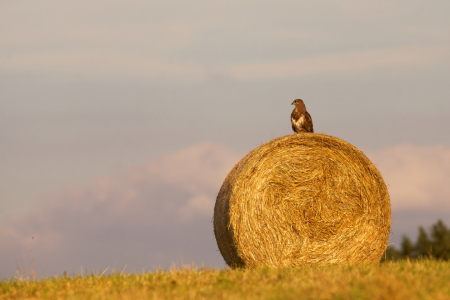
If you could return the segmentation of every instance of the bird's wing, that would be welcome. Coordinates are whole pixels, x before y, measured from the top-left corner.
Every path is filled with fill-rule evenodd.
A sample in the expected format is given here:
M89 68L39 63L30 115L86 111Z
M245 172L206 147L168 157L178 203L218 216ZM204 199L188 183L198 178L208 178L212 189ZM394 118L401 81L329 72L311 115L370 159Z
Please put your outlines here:
M307 130L307 131L312 133L314 132L313 128L313 124L311 116L307 111L305 114L305 121L304 126Z

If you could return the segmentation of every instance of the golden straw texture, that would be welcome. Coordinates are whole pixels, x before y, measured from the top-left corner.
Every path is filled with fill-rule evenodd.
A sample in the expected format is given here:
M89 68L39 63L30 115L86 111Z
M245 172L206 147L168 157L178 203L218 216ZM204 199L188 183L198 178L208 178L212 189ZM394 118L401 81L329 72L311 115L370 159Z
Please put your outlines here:
M229 267L254 267L258 266L281 267L296 267L312 265L364 263L378 262L386 247L389 236L391 215L389 195L386 186L380 173L375 166L362 152L352 145L338 138L323 134L306 133L290 135L274 139L251 151L233 168L226 178L217 196L214 213L214 231L220 252Z

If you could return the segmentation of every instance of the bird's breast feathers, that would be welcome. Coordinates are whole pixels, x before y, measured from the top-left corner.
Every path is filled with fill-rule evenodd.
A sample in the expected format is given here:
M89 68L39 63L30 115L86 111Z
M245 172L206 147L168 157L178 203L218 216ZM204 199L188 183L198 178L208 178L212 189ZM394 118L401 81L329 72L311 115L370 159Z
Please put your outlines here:
M293 125L294 124L297 128L299 128L304 124L305 120L305 115L301 115L298 119L296 119L293 117L291 117L291 121Z

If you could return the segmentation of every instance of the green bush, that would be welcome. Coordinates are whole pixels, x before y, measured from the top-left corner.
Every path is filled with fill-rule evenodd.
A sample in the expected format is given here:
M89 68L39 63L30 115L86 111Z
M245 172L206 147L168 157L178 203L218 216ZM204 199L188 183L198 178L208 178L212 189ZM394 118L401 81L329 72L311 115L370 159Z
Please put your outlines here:
M409 258L410 259L432 258L438 260L450 260L450 231L441 219L437 223L432 226L428 234L422 226L419 227L419 234L416 243L413 243L405 234L402 239L401 249L397 249L392 246L388 246L383 256L382 261L397 260Z

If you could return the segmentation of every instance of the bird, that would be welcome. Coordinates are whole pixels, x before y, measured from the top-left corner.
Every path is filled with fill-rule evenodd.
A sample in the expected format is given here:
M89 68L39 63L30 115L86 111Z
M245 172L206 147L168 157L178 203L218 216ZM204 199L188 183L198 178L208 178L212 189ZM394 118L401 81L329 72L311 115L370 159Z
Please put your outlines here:
M306 110L305 104L304 103L302 99L297 99L292 102L293 103L291 104L296 106L292 112L291 117L292 128L294 132L299 133L309 132L312 133L314 132L313 128L313 124L311 116Z

